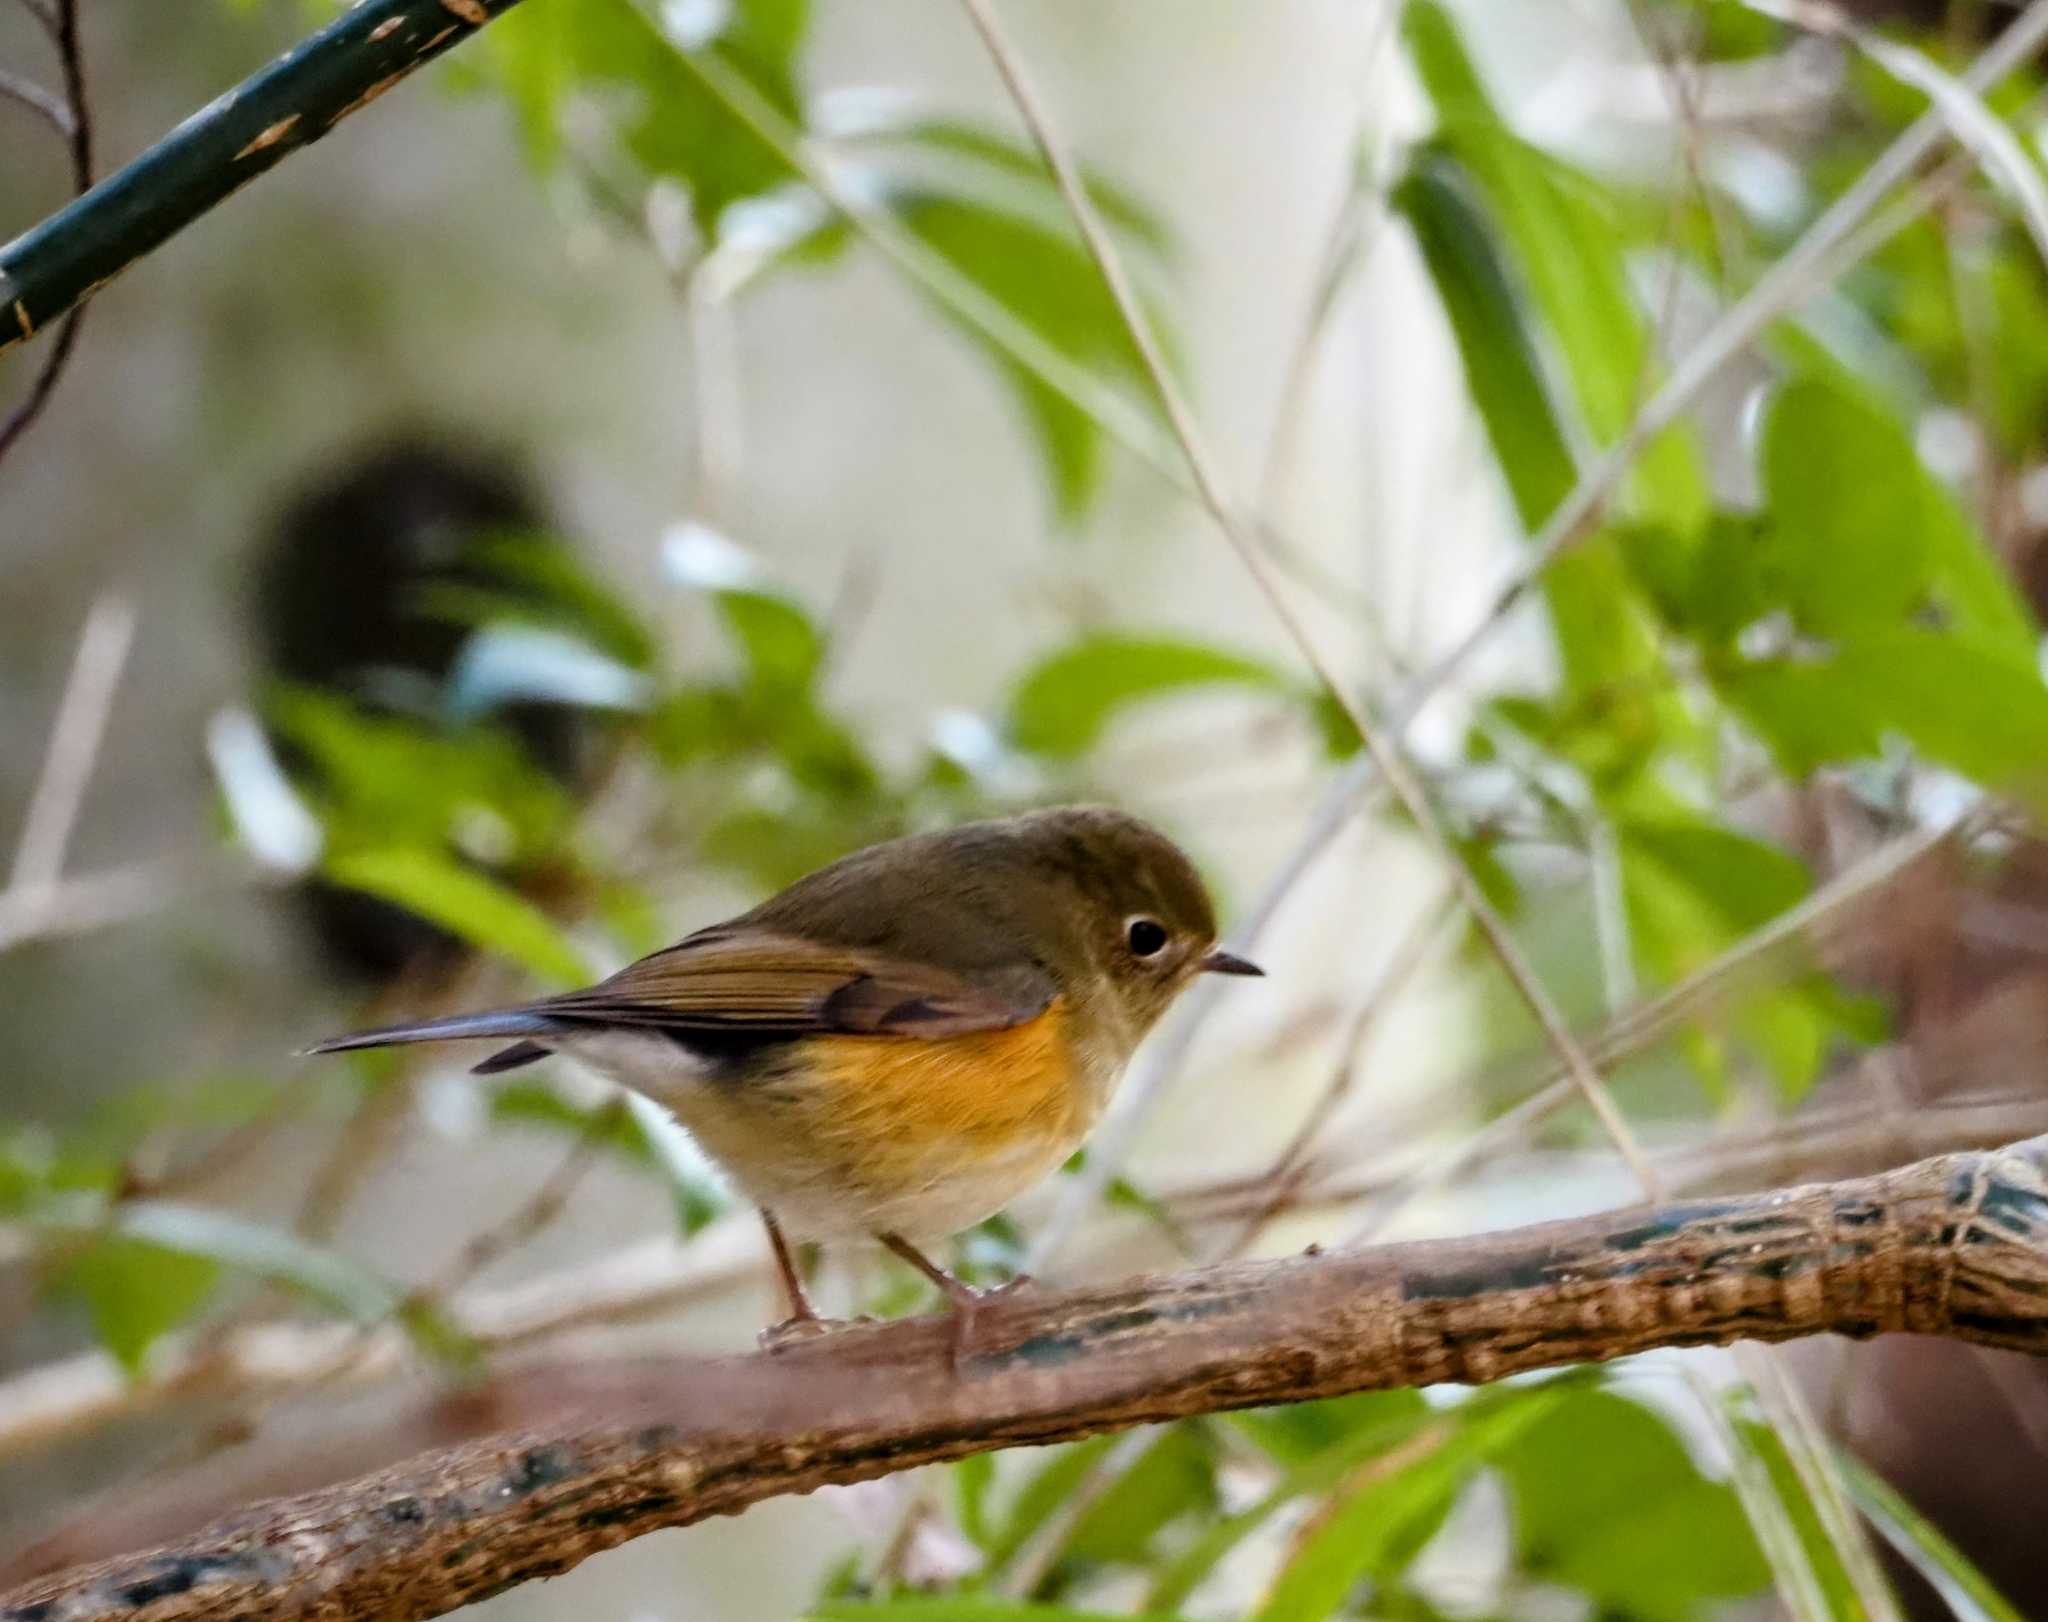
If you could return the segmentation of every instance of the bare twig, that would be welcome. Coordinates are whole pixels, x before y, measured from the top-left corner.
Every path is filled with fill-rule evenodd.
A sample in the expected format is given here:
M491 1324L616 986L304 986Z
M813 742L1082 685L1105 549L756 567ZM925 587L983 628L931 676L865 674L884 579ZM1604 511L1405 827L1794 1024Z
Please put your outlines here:
M1349 279L1366 259L1368 225L1380 217L1385 188L1384 162L1376 162L1371 173L1362 172L1364 144L1372 116L1382 108L1371 83L1393 33L1401 7L1397 0L1382 0L1359 64L1357 101L1346 142L1346 186L1326 231L1311 288L1310 304L1287 355L1277 404L1258 479L1255 510L1268 522L1277 522L1279 501L1304 417L1324 338Z
M623 1099L615 1096L592 1115L556 1167L506 1220L473 1236L448 1268L428 1285L424 1294L440 1301L463 1288L502 1257L536 1237L559 1219L576 1189L594 1167L606 1136L624 1115Z
M439 1450L355 1481L245 1508L174 1545L36 1579L0 1600L3 1622L163 1622L257 1614L279 1618L426 1617L569 1566L633 1537L779 1496L1002 1448L1066 1440L1209 1412L1445 1381L1468 1383L1665 1347L1906 1331L2048 1353L2048 1145L2038 1138L1995 1153L1942 1157L1873 1178L1712 1202L1641 1208L1474 1238L1230 1266L1077 1291L1027 1293L986 1305L965 1358L944 1316L849 1330L779 1352L713 1361L666 1360L641 1372L560 1370L561 1411L518 1430Z
M0 953L32 941L80 934L130 920L156 908L185 889L190 864L171 861L144 861L61 879L52 885L28 892L0 891Z
M60 137L69 141L75 130L76 122L65 100L25 77L0 68L0 98L11 100L42 117Z
M1447 900L1419 913L1393 950L1377 982L1360 1001L1339 1046L1338 1056L1327 1084L1271 1165L1254 1181L1267 1187L1264 1200L1236 1236L1217 1253L1218 1260L1242 1255L1299 1193L1305 1174L1304 1159L1354 1086L1360 1058L1373 1031L1429 958L1448 924L1458 918L1455 900Z
M1892 842L1775 919L1751 933L1678 984L1608 1023L1585 1043L1587 1053L1604 1068L1619 1064L1694 1017L1741 993L1775 968L1784 952L1810 944L1852 904L1949 840L1963 837L1971 823L1926 830ZM1367 1243L1413 1202L1511 1144L1524 1141L1533 1128L1572 1101L1577 1092L1570 1078L1557 1066L1542 1087L1399 1182L1381 1198L1370 1218L1345 1242Z
M1963 1102L1925 1104L1899 1123L1874 1118L1866 1105L1798 1115L1754 1132L1714 1134L1706 1140L1658 1150L1655 1157L1668 1187L1677 1194L1747 1192L1788 1182L1865 1175L1934 1154L1982 1149L2048 1131L2048 1100L2037 1096L1976 1097ZM1268 1192L1261 1178L1238 1178L1151 1190L1176 1220L1192 1228L1239 1223L1262 1206ZM1295 1196L1297 1207L1334 1211L1383 1198L1407 1185L1402 1172L1365 1168L1344 1176L1323 1160ZM1526 1186L1583 1187L1607 1157L1580 1150L1522 1148L1503 1173Z
M1054 130L993 10L992 0L962 0L1035 142L1053 174L1142 361L1205 505L1306 661L1358 731L1379 772L1448 871L1459 896L1513 985L1646 1191L1656 1193L1655 1174L1596 1071L1581 1052L1567 1022L1445 831L1423 786L1403 756L1322 653L1275 580L1253 533L1239 521L1237 505L1227 497L1194 417L1167 365L1155 335L1066 146Z
M417 1347L401 1325L379 1324L365 1337L356 1326L276 1322L242 1326L220 1337L172 1336L154 1350L147 1373L135 1380L106 1352L87 1353L11 1376L0 1384L0 1458L13 1456L116 1423L194 1401L297 1392L330 1375L345 1351L350 1354L335 1379L359 1386L390 1379L413 1365ZM510 1354L573 1335L640 1323L765 1275L757 1223L722 1222L681 1247L668 1240L647 1243L519 1286L488 1292L462 1292L447 1304L446 1316L464 1335L489 1352Z
M60 701L0 904L48 892L60 880L67 851L105 735L115 693L132 645L136 619L134 604L121 597L105 596L93 603L80 633L69 678Z

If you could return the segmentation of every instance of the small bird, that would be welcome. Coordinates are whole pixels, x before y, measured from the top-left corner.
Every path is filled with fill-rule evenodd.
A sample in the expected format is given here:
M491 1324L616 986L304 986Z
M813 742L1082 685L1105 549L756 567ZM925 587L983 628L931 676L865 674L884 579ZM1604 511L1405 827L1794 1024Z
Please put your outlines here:
M1218 947L1213 904L1191 861L1171 840L1139 819L1103 807L1061 807L901 838L864 849L820 869L748 912L700 931L588 988L518 1006L331 1038L309 1051L321 1053L434 1040L513 1039L473 1071L493 1075L562 1051L666 1106L761 1212L786 1296L789 1316L762 1335L768 1345L826 1328L805 1292L787 1238L874 1238L938 1285L965 1323L985 1294L952 1277L918 1247L974 1226L1051 1173L1090 1135L1141 1039L1198 973L1260 975L1258 967Z

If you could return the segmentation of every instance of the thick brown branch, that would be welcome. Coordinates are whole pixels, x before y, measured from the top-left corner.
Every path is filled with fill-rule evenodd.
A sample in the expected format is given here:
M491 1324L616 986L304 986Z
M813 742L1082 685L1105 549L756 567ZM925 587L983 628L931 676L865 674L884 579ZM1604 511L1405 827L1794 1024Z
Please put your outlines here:
M952 1368L947 1322L928 1318L850 1331L773 1354L664 1364L633 1377L634 1402L567 1413L543 1430L489 1436L338 1486L252 1506L173 1546L57 1574L8 1595L3 1622L262 1616L407 1618L434 1615L577 1562L642 1533L739 1510L759 1500L1007 1446L1068 1440L1153 1420L1386 1387L1474 1381L1665 1347L1906 1331L2048 1352L2048 1137L2003 1150L1941 1157L1873 1177L1755 1196L1641 1208L1489 1235L1215 1268L1167 1278L1005 1299L976 1316L974 1347Z

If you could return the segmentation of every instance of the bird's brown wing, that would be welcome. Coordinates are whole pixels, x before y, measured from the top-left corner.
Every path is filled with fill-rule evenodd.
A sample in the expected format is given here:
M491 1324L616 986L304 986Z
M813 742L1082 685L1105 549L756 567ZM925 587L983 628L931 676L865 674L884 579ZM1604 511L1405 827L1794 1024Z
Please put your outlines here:
M1036 965L965 975L852 948L820 944L787 935L723 928L708 930L631 965L597 985L532 1005L532 1012L573 1020L656 1029L770 1036L827 1032L903 1035L935 1039L1020 1025L1044 1011L1054 997L1054 982Z

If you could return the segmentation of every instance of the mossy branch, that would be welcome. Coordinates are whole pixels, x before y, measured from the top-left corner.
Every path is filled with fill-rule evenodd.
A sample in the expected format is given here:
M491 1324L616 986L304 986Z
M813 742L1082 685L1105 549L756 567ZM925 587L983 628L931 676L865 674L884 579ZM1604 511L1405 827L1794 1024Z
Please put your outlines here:
M956 1368L946 1319L922 1319L851 1330L771 1354L647 1365L618 1387L639 1395L604 1412L601 1400L540 1429L488 1435L345 1484L251 1506L172 1546L53 1574L0 1599L0 1622L266 1617L429 1617L572 1565L628 1539L788 1494L1011 1446L1072 1440L1147 1422L1372 1389L1464 1382L1678 1346L1910 1331L2048 1353L2048 1136L2002 1150L1937 1157L1880 1175L1765 1194L1640 1208L1485 1235L1221 1267L1111 1286L1023 1293L988 1306Z
M304 43L192 116L142 155L0 250L0 352L33 337L112 278L290 153L318 139L359 108L514 5L519 0L364 0Z

